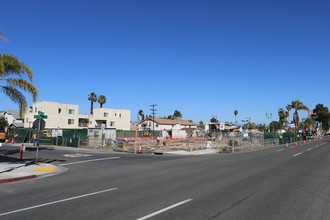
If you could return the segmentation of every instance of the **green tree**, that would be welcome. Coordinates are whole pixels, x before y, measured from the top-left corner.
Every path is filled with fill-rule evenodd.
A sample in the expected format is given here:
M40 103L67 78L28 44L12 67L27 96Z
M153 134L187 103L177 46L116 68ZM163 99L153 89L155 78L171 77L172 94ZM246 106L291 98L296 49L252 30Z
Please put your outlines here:
M204 129L205 127L204 122L202 121L200 121L198 125L200 128Z
M0 132L4 132L6 127L8 127L8 125L9 125L7 121L4 117L0 117Z
M286 107L288 107L295 110L294 114L293 115L293 120L295 124L296 131L296 133L299 127L299 116L298 111L301 110L307 110L307 111L309 110L307 106L304 105L301 101L297 100L293 101L291 101L293 102Z
M264 132L267 131L266 125L265 124L261 124L261 122L258 126L258 131Z
M19 89L23 90L31 94L35 102L38 96L38 91L36 87L32 84L33 76L32 71L29 66L22 62L17 58L13 55L4 54L0 54L0 88L3 93L7 96L14 102L18 104L20 111L21 116L23 116L26 110L27 106L27 102L23 93ZM24 79L25 76L29 79Z
M176 110L175 110L173 115L173 119L182 118L182 115L180 111Z
M98 100L97 100L100 105L100 108L104 107L103 106L103 104L105 104L107 99L106 98L104 95L100 95L99 97L98 95Z
M235 120L235 126L237 123L236 117L238 113L238 110L234 110Z
M212 118L211 118L210 122L216 123L220 122L214 117Z
M303 126L304 130L312 131L316 123L316 120L314 118L308 117L307 119L303 118L305 119L302 119L302 123L301 123Z
M93 92L92 92L88 95L88 99L91 103L91 107L90 114L93 115L93 103L97 101L97 95Z
M322 123L322 130L325 132L327 132L329 129L330 116L329 109L321 104L319 104L315 106L315 109L313 109L313 113L312 117L317 121L321 123Z
M281 129L285 123L285 126L288 122L286 118L289 116L289 112L288 111L284 111L281 107L278 111L279 118L279 122Z
M247 128L250 130L257 129L257 125L253 122L249 121L247 124Z
M280 123L276 121L272 121L269 125L270 131L276 132L275 131L280 129L281 128Z

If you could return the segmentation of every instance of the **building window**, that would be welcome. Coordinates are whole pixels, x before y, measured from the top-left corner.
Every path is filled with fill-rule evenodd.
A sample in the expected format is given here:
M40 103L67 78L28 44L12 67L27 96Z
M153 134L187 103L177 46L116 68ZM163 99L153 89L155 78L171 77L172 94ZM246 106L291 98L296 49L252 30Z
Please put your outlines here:
M75 109L69 109L69 114L75 114Z
M29 122L27 117L26 119L26 123L28 123Z
M149 127L151 127L151 122L149 122Z
M116 112L114 115L115 116L117 116Z
M160 124L156 123L156 127L159 127L159 125Z
M68 124L70 125L74 124L74 119L68 119Z
M110 126L115 126L115 122L114 121L110 121Z
M109 115L109 113L104 113L104 117L108 117Z
M121 112L119 115L119 118L121 118Z
M92 121L91 121L88 123L92 124Z
M37 113L37 107L35 107L35 113Z
M58 114L62 113L61 112L61 108L58 108Z

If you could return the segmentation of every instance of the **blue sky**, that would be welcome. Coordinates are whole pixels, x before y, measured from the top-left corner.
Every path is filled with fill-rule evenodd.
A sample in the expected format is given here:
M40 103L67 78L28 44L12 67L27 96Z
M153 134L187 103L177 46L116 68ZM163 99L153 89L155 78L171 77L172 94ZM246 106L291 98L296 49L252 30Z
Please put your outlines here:
M277 111L298 98L312 110L319 102L329 107L330 33L330 1L248 0L129 0L112 1L62 0L55 1L33 0L1 1L0 18L0 31L5 34L10 42L0 41L0 53L13 54L32 68L34 75L34 84L39 90L38 102L42 100L80 105L79 114L89 114L90 103L87 99L89 93L94 92L107 98L104 108L130 109L132 120L135 121L138 110L142 109L147 114L151 114L149 105L157 104L157 116L168 116L176 110L181 111L184 119L190 119L197 123L202 120L209 121L211 117L216 115L221 122L234 120L234 109L238 110L238 122L249 117L256 123L267 123L266 112L273 112L273 119L278 120ZM19 108L6 97L0 93L0 110ZM27 94L28 103L32 105L32 98ZM306 117L307 113L301 112L301 118Z

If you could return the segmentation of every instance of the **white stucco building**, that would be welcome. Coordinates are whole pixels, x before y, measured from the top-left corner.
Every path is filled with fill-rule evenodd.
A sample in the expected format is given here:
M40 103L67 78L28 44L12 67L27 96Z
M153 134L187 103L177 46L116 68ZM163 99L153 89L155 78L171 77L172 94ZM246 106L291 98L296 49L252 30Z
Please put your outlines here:
M174 130L178 130L186 128L191 128L196 129L197 127L198 126L194 123L190 121L181 119L168 119L158 118L154 118L154 122L152 118L148 118L139 124L139 130L148 129L157 131L168 130L166 131Z
M90 128L114 128L120 130L130 130L131 110L120 109L94 108L93 115L87 115L79 114L79 106L71 104L64 104L56 102L41 101L39 102L35 102L31 108L25 113L24 127L27 128L31 127L34 120L34 115L37 115L39 111L44 112L44 115L48 115L48 119L44 119L46 123L46 128L69 128L73 129Z

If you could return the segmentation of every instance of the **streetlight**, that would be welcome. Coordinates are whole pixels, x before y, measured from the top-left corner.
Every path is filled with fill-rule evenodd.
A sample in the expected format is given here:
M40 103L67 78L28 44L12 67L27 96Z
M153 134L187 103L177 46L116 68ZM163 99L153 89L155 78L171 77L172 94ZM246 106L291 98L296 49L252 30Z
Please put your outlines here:
M270 132L269 121L269 119L272 119L272 114L271 112L268 116L268 113L266 113L266 117L268 120L268 132Z

